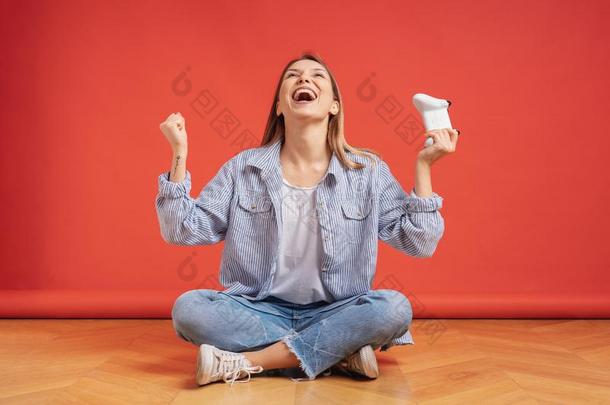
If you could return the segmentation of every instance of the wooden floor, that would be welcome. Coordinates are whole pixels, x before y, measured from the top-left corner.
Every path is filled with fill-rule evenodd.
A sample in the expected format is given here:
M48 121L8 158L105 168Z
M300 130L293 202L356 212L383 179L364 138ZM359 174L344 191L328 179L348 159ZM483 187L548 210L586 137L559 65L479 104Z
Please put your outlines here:
M435 403L452 404L610 404L610 320L414 320L412 330L416 345L394 347L386 352L376 351L381 375L377 380L363 381L341 375L319 376L316 380L295 382L284 376L253 376L250 382L231 385L219 381L199 388L194 382L196 347L175 337L170 320L124 320L0 319L0 404L191 404L383 404Z

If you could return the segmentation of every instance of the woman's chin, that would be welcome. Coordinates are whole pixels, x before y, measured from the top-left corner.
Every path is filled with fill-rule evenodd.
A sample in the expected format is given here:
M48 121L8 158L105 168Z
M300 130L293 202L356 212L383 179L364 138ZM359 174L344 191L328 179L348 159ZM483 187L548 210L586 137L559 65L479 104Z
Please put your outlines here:
M291 111L290 118L295 121L303 121L322 120L324 117L319 111L300 109Z

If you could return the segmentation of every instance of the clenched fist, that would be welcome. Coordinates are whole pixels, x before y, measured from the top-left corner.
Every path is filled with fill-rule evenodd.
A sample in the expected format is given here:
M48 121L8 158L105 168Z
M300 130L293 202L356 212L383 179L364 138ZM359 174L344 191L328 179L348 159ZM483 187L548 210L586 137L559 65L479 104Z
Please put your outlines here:
M162 133L163 133L173 149L175 150L178 148L187 148L187 135L185 127L185 119L179 112L170 114L165 121L160 124L160 128Z

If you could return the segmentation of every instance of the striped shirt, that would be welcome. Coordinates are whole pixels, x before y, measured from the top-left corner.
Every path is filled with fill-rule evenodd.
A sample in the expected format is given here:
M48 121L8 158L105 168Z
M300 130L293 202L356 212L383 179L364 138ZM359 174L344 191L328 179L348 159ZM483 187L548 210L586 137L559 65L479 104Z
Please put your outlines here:
M266 298L271 290L279 254L279 243L282 231L282 174L279 154L282 144L281 139L265 146L246 149L236 154L223 164L217 173L195 199L190 196L191 174L187 169L185 178L181 183L169 181L169 171L159 174L156 207L162 239L168 243L179 245L210 245L224 240L220 269L220 281L227 294L253 296L257 301ZM317 210L319 230L322 237L321 278L327 290L338 300L365 293L370 290L376 270L378 239L409 256L420 257L432 256L444 232L444 220L439 210L442 206L443 198L435 192L430 197L418 197L413 190L407 195L385 161L377 156L375 165L365 157L346 151L349 159L367 165L359 170L344 168L334 151L327 171L317 187ZM404 335L393 340L393 344L414 343L408 330Z

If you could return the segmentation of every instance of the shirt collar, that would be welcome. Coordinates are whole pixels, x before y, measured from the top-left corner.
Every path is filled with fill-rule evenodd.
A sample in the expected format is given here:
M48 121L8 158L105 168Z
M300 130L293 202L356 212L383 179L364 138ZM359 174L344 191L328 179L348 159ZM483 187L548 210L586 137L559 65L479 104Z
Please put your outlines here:
M261 176L266 177L274 172L281 174L280 151L283 143L281 137L279 139L262 147L256 149L256 153L251 155L249 159L247 160L246 165L253 166L261 169ZM327 172L335 178L336 183L339 183L341 177L340 175L342 168L336 153L333 151L330 163Z

